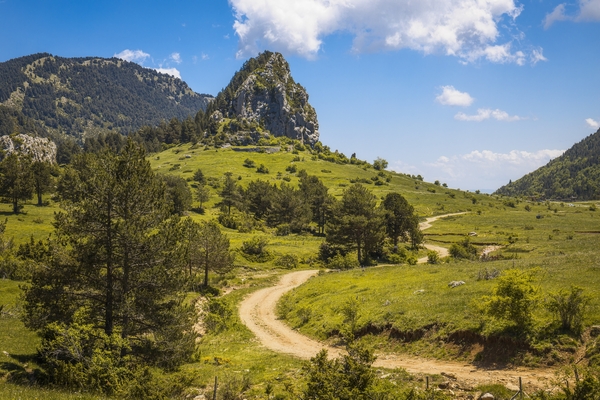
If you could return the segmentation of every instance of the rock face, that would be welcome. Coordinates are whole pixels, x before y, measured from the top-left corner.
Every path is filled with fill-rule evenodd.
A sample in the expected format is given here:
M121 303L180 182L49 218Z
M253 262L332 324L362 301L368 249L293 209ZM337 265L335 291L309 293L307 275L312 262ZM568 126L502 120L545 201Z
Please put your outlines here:
M221 111L230 118L236 118L253 124L257 124L275 136L285 136L312 145L319 140L318 122L315 110L308 102L308 95L304 87L294 81L290 72L289 65L282 55L278 53L265 52L254 59L249 60L244 66L234 77L229 85L225 90L227 108Z
M34 161L39 161L52 163L56 162L57 147L56 147L55 143L45 138L36 138L23 134L19 134L14 136L9 136L7 135L0 137L0 148L2 149L8 154L16 151L22 153L31 155Z

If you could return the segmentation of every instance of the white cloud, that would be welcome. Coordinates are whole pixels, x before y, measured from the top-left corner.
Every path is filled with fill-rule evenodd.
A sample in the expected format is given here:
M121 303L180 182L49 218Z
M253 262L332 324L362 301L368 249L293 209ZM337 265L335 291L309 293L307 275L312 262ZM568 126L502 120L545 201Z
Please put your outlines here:
M174 62L178 64L180 64L182 61L180 54L180 53L175 52L171 54L169 58Z
M491 109L478 109L477 114L473 115L468 115L462 112L457 113L454 118L461 121L473 121L480 122L492 118L498 120L498 121L511 122L527 119L526 117L514 116L509 115L508 113L502 110L498 109L493 110Z
M580 6L579 15L577 16L577 20L582 21L600 21L600 0L580 0L579 2Z
M146 53L141 50L132 50L126 49L121 52L112 56L127 61L134 62L142 64L150 55Z
M179 71L175 68L156 68L155 70L160 73L161 73L173 76L177 78L181 79L181 76L180 71Z
M498 153L488 150L476 150L466 154L451 156L441 156L433 163L425 163L425 173L431 181L437 179L447 182L453 187L457 187L473 189L484 189L493 190L506 183L511 179L517 179L534 170L546 164L552 159L564 154L564 150L553 150L545 149L534 152L530 152L518 150L513 150L508 153Z
M587 118L585 121L591 128L596 129L600 128L600 122L597 121L591 118Z
M542 61L547 61L547 58L543 56L543 51L542 47L537 49L533 49L531 54L530 57L531 64L535 65L537 62Z
M505 62L524 63L527 57L521 51L511 52L510 43L500 45L496 44L501 35L500 28L510 30L516 17L521 13L522 7L516 5L514 0L426 0L421 1L391 0L229 0L235 13L234 29L240 40L238 58L253 55L265 48L312 58L321 50L324 37L335 32L345 32L354 36L353 50L357 52L387 50L410 49L420 51L426 54L439 53L458 57L465 62L472 62L482 58L492 62Z
M546 15L544 19L544 28L547 29L555 22L560 21L565 21L565 20L578 22L585 21L600 21L600 0L578 0L578 9L572 14L567 13L566 8L566 3L563 3L556 6L552 12Z
M436 101L443 105L458 106L467 107L472 104L474 100L469 94L465 92L461 92L452 86L442 86L442 93L436 97Z

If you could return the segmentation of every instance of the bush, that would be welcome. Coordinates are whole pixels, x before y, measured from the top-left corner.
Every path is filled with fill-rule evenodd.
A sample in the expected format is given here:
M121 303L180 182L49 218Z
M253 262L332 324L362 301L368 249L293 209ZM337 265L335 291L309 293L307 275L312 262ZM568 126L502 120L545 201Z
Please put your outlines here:
M275 261L275 265L288 269L293 269L298 267L298 265L299 261L297 256L293 254L286 254L281 256Z
M206 304L204 305L202 315L204 326L207 332L216 333L220 332L226 329L228 326L233 313L231 306L222 298L210 298Z
M360 265L356 256L357 255L353 253L349 253L343 256L341 254L337 254L331 259L327 265L328 268L333 269L345 270L354 268L358 268Z
M477 249L470 243L470 240L467 236L462 242L452 244L449 249L449 253L452 257L457 258L472 259L476 257L477 253Z
M583 288L572 285L569 292L564 289L552 294L550 294L546 304L546 308L555 315L560 322L562 329L572 331L579 334L582 328L585 311L590 300L589 296L583 295Z
M440 260L439 254L435 251L429 251L427 255L427 263L430 264L438 264Z
M262 254L267 250L265 249L268 244L268 238L256 236L251 239L247 241L244 241L241 248L242 252L248 255L260 255Z
M258 173L268 174L269 172L268 168L263 164L260 164L256 171Z
M508 269L498 279L498 284L493 290L492 296L482 296L482 306L485 313L495 319L504 320L514 325L522 331L527 331L531 326L533 322L533 312L539 300L538 290L533 284L537 269L525 271L516 269Z

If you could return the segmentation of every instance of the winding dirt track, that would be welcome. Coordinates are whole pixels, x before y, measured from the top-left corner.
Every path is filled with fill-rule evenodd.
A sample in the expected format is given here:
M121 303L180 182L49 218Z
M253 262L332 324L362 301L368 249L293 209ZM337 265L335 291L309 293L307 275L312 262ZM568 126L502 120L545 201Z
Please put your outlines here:
M331 357L337 357L345 352L341 349L324 344L300 334L278 319L275 314L276 304L282 295L307 281L319 272L315 270L306 270L289 273L283 276L277 285L259 290L246 297L240 304L239 314L242 321L256 336L259 341L267 348L274 351L289 354L304 359L308 359L314 356L322 349L326 349ZM452 376L464 386L472 386L483 383L502 383L514 389L520 376L523 380L524 387L528 389L549 387L555 371L551 369L528 369L524 368L510 369L484 369L471 364L424 359L411 356L392 354L378 354L374 366L392 369L397 368L403 368L410 372L430 375L435 374L444 374ZM440 217L433 219L428 219L422 229L429 227L431 222Z

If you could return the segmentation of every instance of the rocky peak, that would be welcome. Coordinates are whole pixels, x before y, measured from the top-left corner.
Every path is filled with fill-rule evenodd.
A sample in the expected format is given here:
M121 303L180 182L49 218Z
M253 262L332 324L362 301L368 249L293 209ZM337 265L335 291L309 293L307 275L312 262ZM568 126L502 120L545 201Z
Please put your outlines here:
M240 119L252 124L256 124L268 131L275 136L284 136L299 140L304 143L312 145L319 140L318 124L316 112L308 101L309 97L304 87L294 81L291 75L289 65L280 53L265 52L247 61L239 72L233 78L228 86L222 93L222 100L220 110L224 116Z

